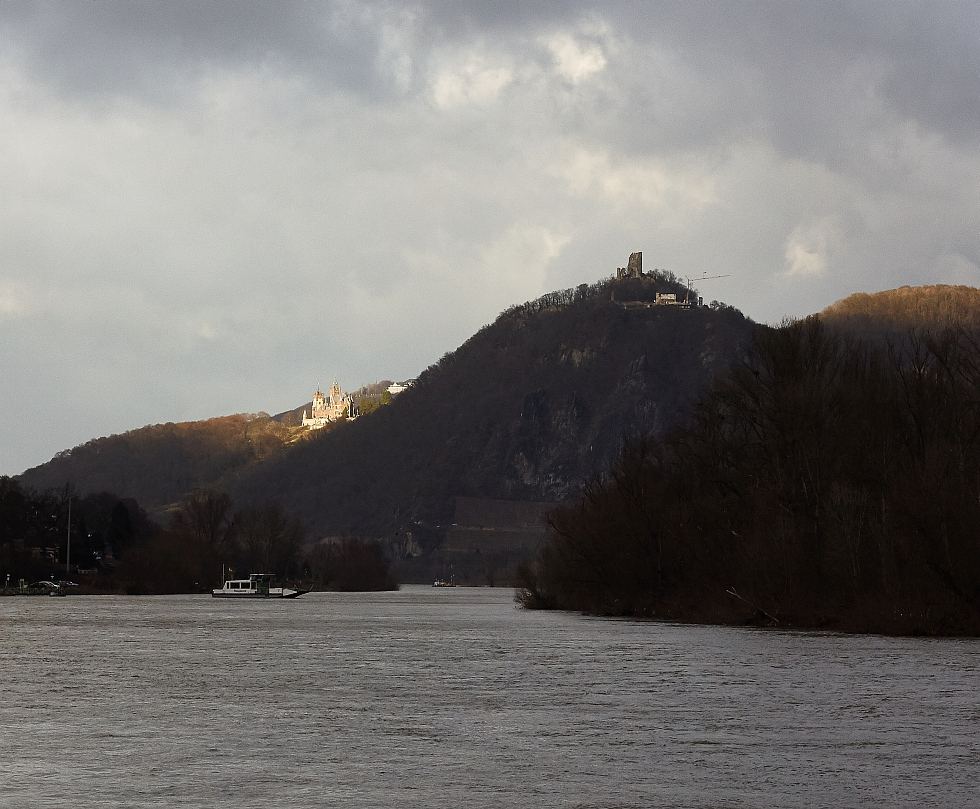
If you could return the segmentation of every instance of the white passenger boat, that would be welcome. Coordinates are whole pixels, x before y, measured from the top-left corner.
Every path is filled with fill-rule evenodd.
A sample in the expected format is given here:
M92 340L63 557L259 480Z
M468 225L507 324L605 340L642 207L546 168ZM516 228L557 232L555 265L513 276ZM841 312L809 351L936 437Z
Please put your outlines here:
M248 579L236 579L224 581L223 586L212 590L212 596L218 598L295 598L310 591L300 589L271 587L272 574L251 574Z

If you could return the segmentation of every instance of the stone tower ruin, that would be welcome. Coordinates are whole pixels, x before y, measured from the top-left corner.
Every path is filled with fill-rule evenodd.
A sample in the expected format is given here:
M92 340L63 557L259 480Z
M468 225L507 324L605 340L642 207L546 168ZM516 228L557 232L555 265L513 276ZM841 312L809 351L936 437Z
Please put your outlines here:
M630 255L627 268L617 268L617 279L628 278L638 278L643 276L642 265L642 252L635 252Z

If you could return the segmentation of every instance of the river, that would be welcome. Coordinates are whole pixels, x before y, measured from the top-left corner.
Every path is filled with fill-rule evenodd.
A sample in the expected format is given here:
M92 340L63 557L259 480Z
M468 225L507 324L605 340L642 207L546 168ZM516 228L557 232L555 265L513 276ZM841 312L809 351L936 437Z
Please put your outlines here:
M373 594L312 593L294 601L228 601L199 596L137 597L1 598L0 805L7 807L604 807L980 807L980 640L891 638L631 622L516 609L509 590L406 586L400 592Z

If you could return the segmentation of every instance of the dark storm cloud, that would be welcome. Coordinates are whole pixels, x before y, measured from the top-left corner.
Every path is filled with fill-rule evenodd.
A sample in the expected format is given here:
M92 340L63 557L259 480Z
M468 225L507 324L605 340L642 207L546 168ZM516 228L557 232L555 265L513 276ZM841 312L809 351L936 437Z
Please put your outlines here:
M137 0L132 1L36 2L18 0L0 5L0 12L27 64L39 76L67 92L87 94L135 93L152 97L169 96L174 79L195 78L203 69L265 64L296 70L353 90L369 92L378 89L372 64L377 50L377 32L370 19L329 3L247 0L216 0L212 2Z
M971 3L653 2L491 2L372 3L235 0L159 2L34 2L19 0L0 5L0 12L34 72L70 91L94 93L138 92L166 96L174 80L209 67L268 63L348 90L372 95L390 90L391 78L378 72L383 21L411 19L410 55L419 62L433 46L478 38L526 47L539 33L589 17L608 20L617 34L671 55L687 70L680 87L659 88L645 47L612 67L630 102L622 107L610 106L604 133L622 126L621 137L638 147L699 146L757 132L771 137L790 155L834 161L850 150L852 140L903 119L956 143L976 144L980 134L980 6ZM673 109L658 103L666 97Z

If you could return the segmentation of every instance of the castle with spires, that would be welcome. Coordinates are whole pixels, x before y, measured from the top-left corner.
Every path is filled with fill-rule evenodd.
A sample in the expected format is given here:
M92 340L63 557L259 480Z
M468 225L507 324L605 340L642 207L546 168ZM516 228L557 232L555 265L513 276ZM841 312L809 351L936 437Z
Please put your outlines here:
M344 394L336 378L328 393L324 395L318 388L313 397L311 414L308 419L305 409L303 413L302 426L307 427L311 430L319 429L330 423L338 420L343 417L353 415L353 397L349 394Z

